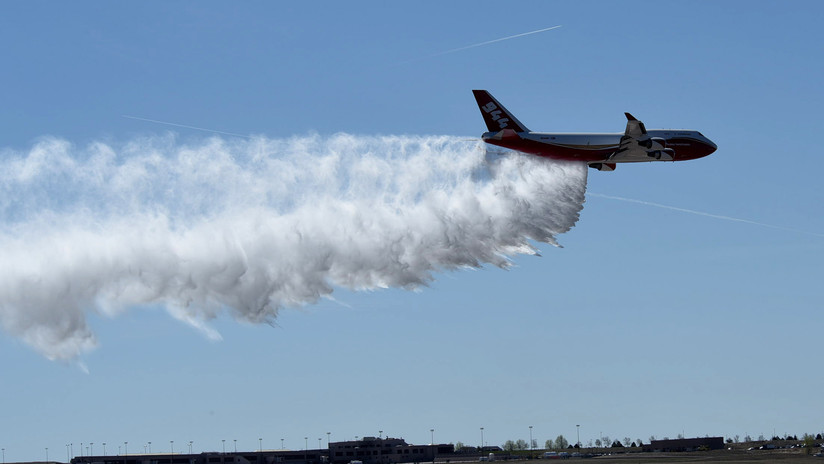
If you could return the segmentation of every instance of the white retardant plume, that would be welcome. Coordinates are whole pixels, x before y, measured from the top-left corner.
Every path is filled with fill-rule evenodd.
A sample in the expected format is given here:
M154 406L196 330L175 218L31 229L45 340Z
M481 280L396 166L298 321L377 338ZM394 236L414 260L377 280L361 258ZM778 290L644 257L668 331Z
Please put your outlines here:
M50 359L73 359L98 344L85 319L90 312L113 316L131 307L162 304L170 314L219 339L206 323L222 312L253 322L271 322L281 308L312 303L341 286L355 290L394 287L412 289L427 283L435 272L490 264L507 268L511 254L536 252L529 239L555 244L555 235L568 231L576 222L585 198L587 166L513 154L488 164L479 145L451 137L362 137L342 134L330 137L311 136L282 139L226 140L214 137L192 145L178 144L172 136L134 140L118 147L97 142L80 149L61 139L43 139L27 153L0 151L0 323L6 332L20 338Z

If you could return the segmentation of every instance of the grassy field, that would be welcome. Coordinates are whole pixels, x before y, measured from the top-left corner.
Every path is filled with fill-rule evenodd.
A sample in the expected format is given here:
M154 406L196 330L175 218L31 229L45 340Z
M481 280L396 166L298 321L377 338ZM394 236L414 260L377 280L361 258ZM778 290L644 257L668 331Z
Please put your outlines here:
M552 462L589 462L602 464L611 463L619 464L686 463L722 463L729 464L764 463L773 462L785 464L807 463L812 464L819 463L824 464L824 458L816 457L805 454L800 448L791 450L750 451L738 450L723 450L696 452L672 453L631 453L606 456L600 456L585 460L577 459L551 460L529 460L529 464L548 464Z

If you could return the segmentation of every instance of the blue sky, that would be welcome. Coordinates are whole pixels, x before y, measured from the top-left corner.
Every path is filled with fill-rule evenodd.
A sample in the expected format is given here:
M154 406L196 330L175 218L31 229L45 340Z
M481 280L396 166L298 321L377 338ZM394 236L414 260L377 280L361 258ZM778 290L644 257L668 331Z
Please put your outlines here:
M109 452L127 440L131 452L151 441L156 452L194 440L194 451L219 450L222 438L243 449L268 448L299 448L331 433L332 441L383 433L426 444L434 427L436 441L478 444L480 426L489 445L528 436L530 424L539 443L562 434L572 440L579 423L582 443L600 437L644 439L651 437L822 433L821 298L824 211L815 142L824 125L822 6L819 2L575 2L451 2L124 2L6 2L0 8L2 106L0 158L25 153L45 137L57 137L81 148L100 141L115 145L172 132L177 143L196 143L215 134L121 117L127 115L276 139L315 134L477 136L485 130L470 89L488 89L533 131L622 132L627 110L653 128L698 129L720 146L713 156L691 162L622 166L614 173L589 172L588 191L743 219L809 232L793 232L590 195L573 230L558 237L563 249L539 243L543 257L515 255L513 268L438 273L431 285L416 292L394 289L363 292L335 289L334 300L281 311L275 326L239 323L224 313L211 323L224 339L216 343L155 307L133 309L112 318L92 313L88 318L101 346L81 357L84 364L51 362L10 334L0 336L2 420L0 441L9 462L62 457L66 443L108 443ZM556 25L559 29L442 55L444 51Z

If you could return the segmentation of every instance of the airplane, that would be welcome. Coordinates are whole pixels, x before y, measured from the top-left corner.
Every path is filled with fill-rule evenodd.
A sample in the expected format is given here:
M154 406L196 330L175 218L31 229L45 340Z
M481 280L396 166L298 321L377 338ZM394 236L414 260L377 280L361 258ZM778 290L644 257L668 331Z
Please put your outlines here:
M686 130L646 130L645 124L626 112L627 124L625 133L547 133L530 131L486 90L472 90L488 129L481 137L486 143L534 155L556 159L586 162L589 167L602 171L614 171L618 163L689 160L704 157L716 151L718 146L698 131Z

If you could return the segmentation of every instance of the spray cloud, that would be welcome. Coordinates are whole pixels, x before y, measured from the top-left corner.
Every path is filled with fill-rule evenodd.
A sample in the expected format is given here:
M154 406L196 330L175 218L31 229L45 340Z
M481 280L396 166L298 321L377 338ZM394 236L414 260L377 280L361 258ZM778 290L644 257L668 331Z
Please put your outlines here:
M310 304L333 292L335 286L359 290L391 287L416 288L430 281L434 272L489 264L507 268L511 254L536 252L529 239L550 243L574 225L583 206L586 184L586 166L512 154L489 164L478 146L453 137L373 136L334 135L275 139L227 140L216 137L192 144L181 144L172 136L138 139L119 145L95 143L80 149L63 140L46 137L25 153L5 150L0 156L0 327L51 359L73 359L98 344L85 319L90 311L111 317L133 306L162 304L170 314L218 338L206 323L224 311L249 322L271 322L282 307Z

